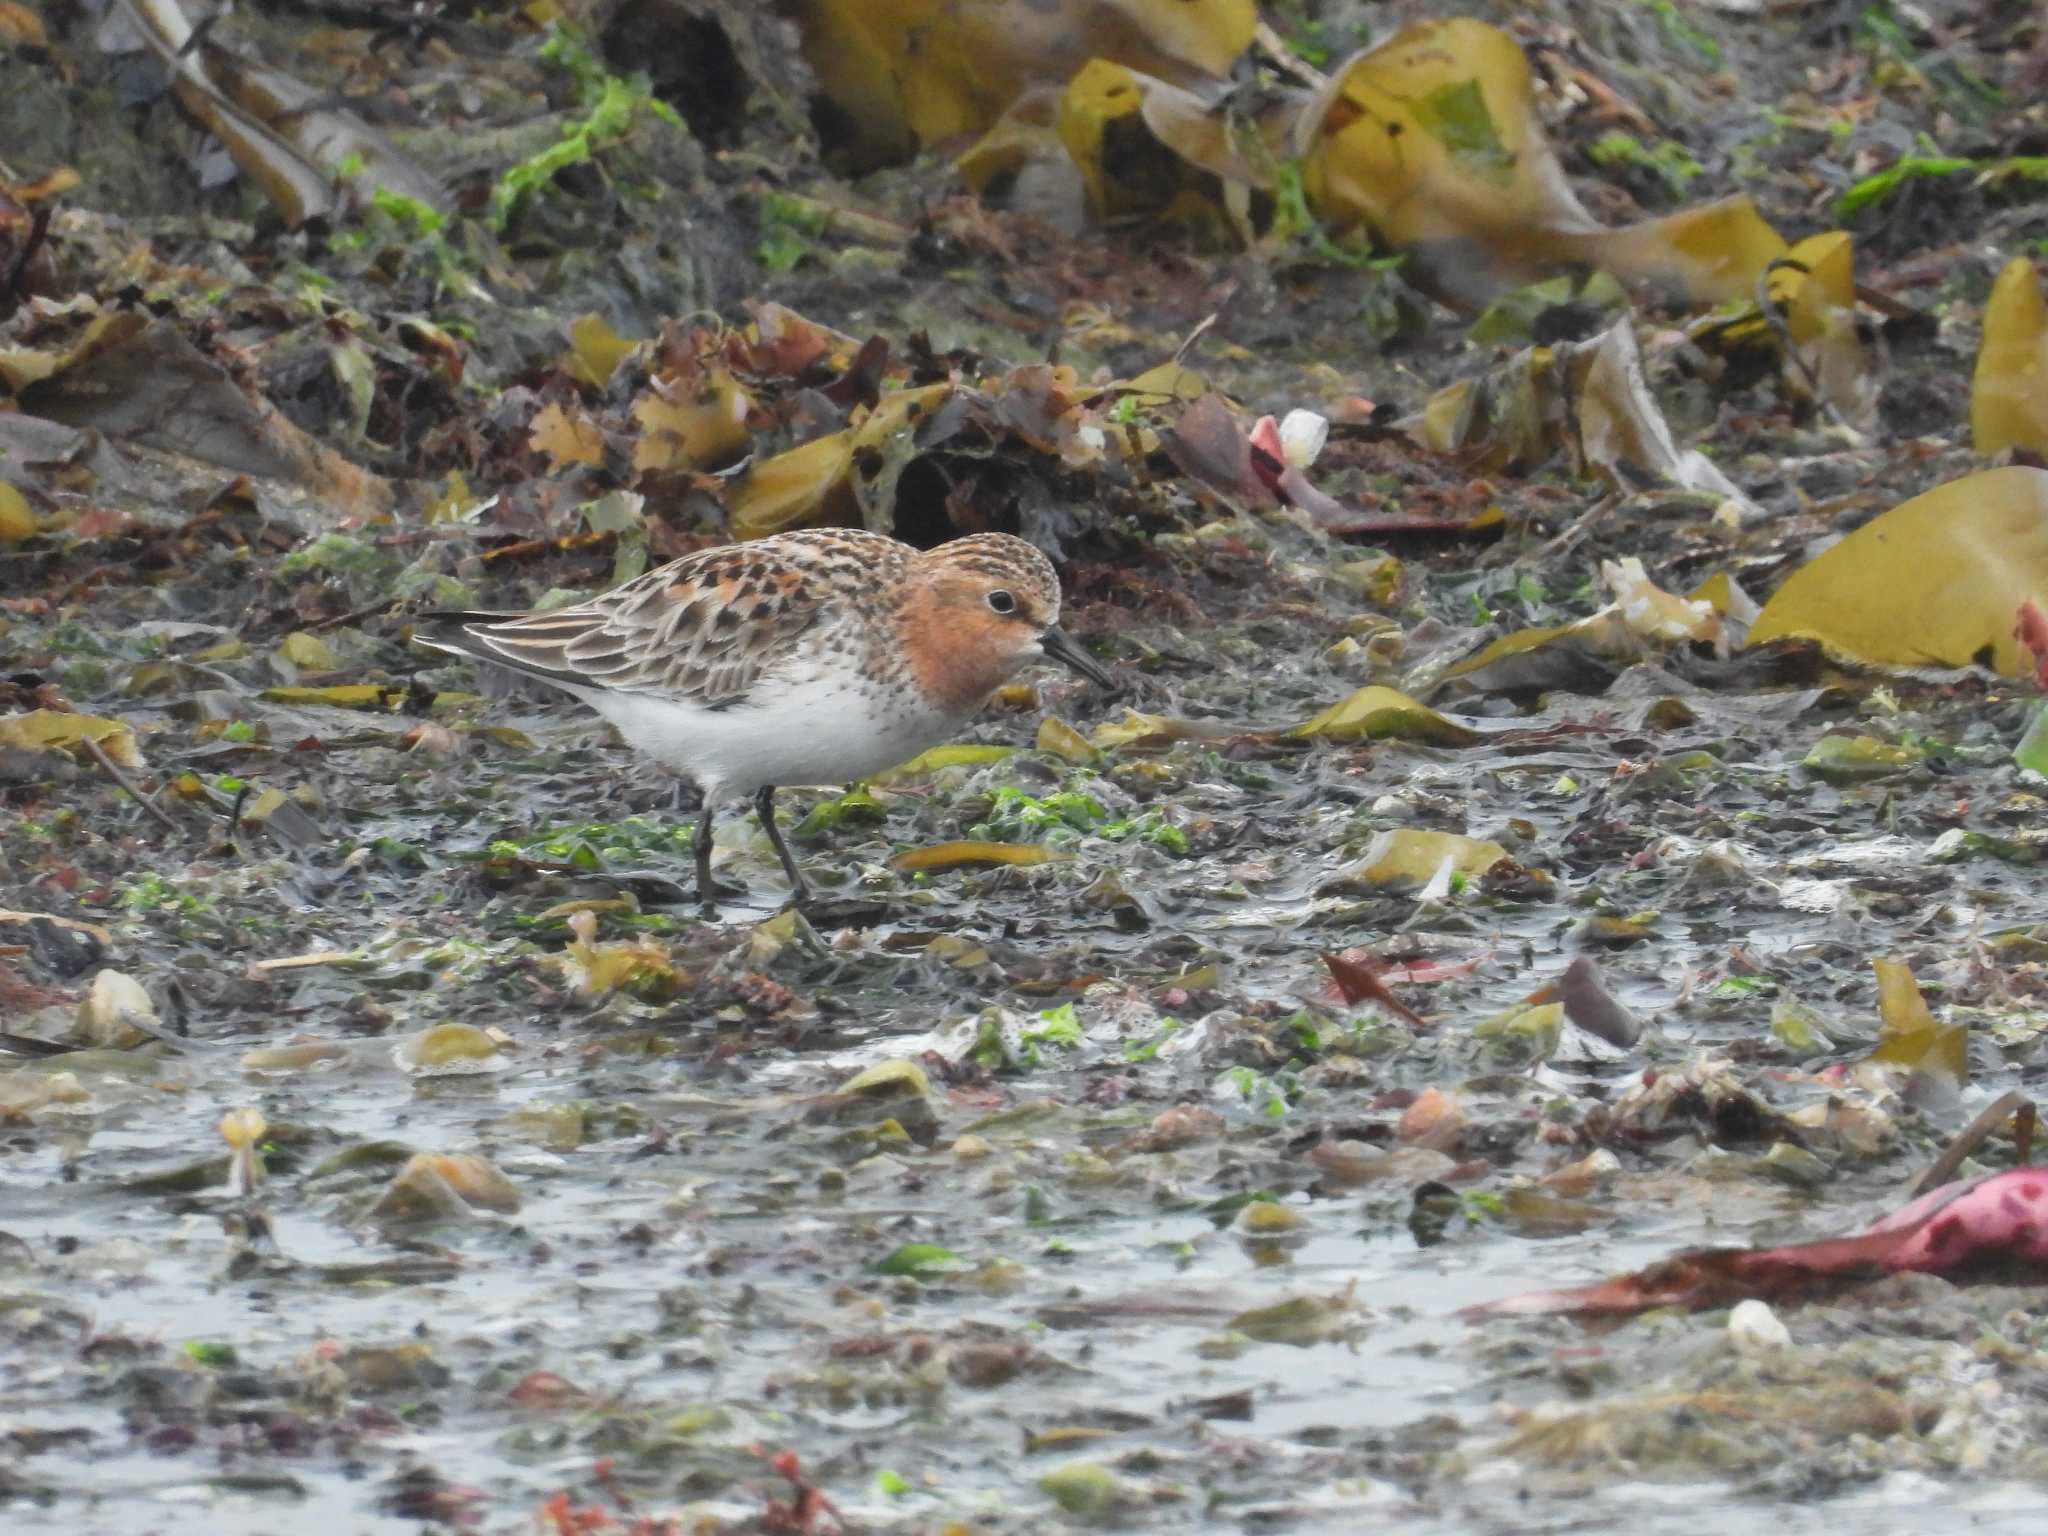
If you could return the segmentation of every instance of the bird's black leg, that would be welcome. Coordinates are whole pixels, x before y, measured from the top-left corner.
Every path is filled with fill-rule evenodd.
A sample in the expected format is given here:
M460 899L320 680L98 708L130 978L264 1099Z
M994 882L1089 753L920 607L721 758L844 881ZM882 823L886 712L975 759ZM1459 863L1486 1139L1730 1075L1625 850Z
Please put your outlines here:
M776 786L766 785L757 792L754 802L758 817L792 883L795 905L801 908L814 901L815 893L791 853L776 823L773 800Z
M706 908L713 908L719 898L738 898L746 895L745 886L734 881L714 878L709 871L713 848L714 796L699 791L696 823L692 843L699 902ZM678 781L678 810L686 787L684 781Z
M710 869L712 851L713 809L709 797L705 797L699 807L693 838L693 849L698 898L707 907L713 905L719 889L713 885Z

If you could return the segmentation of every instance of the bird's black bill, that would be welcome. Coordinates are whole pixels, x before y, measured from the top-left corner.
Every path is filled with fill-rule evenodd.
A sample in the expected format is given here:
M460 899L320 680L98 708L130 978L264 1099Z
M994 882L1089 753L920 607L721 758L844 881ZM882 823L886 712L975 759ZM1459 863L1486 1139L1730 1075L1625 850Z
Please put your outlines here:
M1060 662L1090 681L1107 690L1115 687L1114 679L1102 666L1078 647L1073 640L1057 629L1048 629L1041 637L1042 652L1046 657Z

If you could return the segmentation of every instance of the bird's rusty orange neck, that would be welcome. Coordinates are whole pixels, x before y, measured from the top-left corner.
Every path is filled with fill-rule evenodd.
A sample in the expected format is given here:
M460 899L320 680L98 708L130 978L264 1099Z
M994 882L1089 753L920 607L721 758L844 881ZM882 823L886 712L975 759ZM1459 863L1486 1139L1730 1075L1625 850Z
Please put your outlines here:
M1020 652L1020 641L1028 646L1030 636L1015 623L992 614L974 593L953 594L939 581L914 594L897 616L904 659L918 687L937 710L963 718L976 712L998 688L1011 679L1028 657Z

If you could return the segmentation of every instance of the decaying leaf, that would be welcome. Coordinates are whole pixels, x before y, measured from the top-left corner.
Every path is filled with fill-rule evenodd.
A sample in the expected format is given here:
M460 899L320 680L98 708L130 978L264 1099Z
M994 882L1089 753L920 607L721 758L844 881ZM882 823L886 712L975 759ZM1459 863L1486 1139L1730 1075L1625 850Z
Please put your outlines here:
M1840 421L1861 433L1875 426L1880 378L1858 336L1852 238L1846 232L1830 231L1799 241L1771 270L1766 286L1783 307L1785 327L1796 353L1791 377L1801 393L1813 393L1833 408Z
M1228 1326L1234 1332L1260 1342L1284 1344L1303 1348L1346 1334L1358 1326L1358 1305L1349 1290L1331 1295L1301 1295L1273 1304L1240 1312L1229 1319Z
M973 767L1003 760L1016 750L1002 745L957 743L931 748L905 763L873 776L870 782L879 786L915 781L947 768Z
M150 318L146 312L122 311L100 318L70 354L50 362L48 374L22 388L23 408L69 425L90 428L241 473L293 481L326 500L334 512L366 516L390 507L396 493L389 482L360 468L289 421L268 399L253 395L196 346L175 321Z
M88 741L98 746L112 762L123 768L140 768L144 765L134 733L125 723L117 720L48 709L39 709L0 718L0 746L32 750L75 750Z
M0 42L15 47L41 50L48 46L47 36L41 18L35 10L10 0L0 4Z
M41 348L0 349L0 382L10 393L19 394L30 386L83 363L100 353L133 337L148 325L148 316L131 309L108 309L93 315L71 346L62 352Z
M571 322L569 328L570 349L562 357L560 365L564 372L596 391L605 389L620 366L639 344L619 335L604 317L595 313L584 313Z
M1078 170L1095 217L1104 221L1141 216L1213 228L1247 245L1255 238L1249 215L1251 189L1269 190L1285 154L1294 103L1276 95L1256 121L1214 109L1194 92L1104 58L1094 58L1077 70L1060 95L1055 120L1055 134Z
M437 181L380 132L324 94L279 71L241 59L192 27L176 0L122 0L139 32L172 72L172 86L182 106L222 142L239 169L262 190L292 228L330 213L338 205L365 206L379 190L434 211L444 210L449 198Z
M1879 1043L1870 1060L1906 1068L1916 1073L1933 1073L1952 1088L1968 1081L1968 1031L1962 1024L1942 1024L1933 1017L1909 966L1899 960L1879 958L1873 962L1878 980L1881 1032Z
M573 939L555 962L572 987L583 997L596 998L619 989L645 1001L660 1002L677 996L689 978L676 965L666 946L650 935L619 942L598 942L596 913L588 908L572 912L567 919Z
M1429 829L1397 828L1379 833L1348 877L1374 886L1404 888L1432 884L1443 871L1474 880L1508 855L1498 843Z
M559 402L552 402L535 415L529 427L529 447L548 460L552 469L558 473L572 465L601 466L606 458L603 432L592 419L579 411L573 412Z
M1642 639L1669 643L1687 641L1708 642L1724 653L1727 649L1722 617L1710 602L1678 596L1657 586L1648 576L1639 558L1630 555L1618 561L1603 561L1600 575L1613 594L1613 611L1630 633Z
M1350 959L1340 954L1325 953L1323 959L1339 992L1347 1003L1374 1002L1416 1030L1432 1028L1426 1019L1402 1002L1390 990L1373 965Z
M1801 762L1801 767L1818 778L1834 783L1857 783L1899 776L1926 762L1925 753L1866 735L1849 736L1831 733L1817 741Z
M1203 394L1188 403L1160 444L1187 476L1219 492L1229 503L1249 507L1271 506L1277 497L1255 470L1248 433L1228 401L1220 394Z
M244 1053L237 1061L244 1072L273 1072L283 1074L299 1074L350 1060L354 1053L347 1043L322 1040L303 1040L259 1048Z
M403 1070L415 1076L451 1076L498 1072L505 1067L498 1039L486 1030L462 1023L438 1024L400 1041L392 1050L393 1061Z
M1581 473L1597 475L1623 493L1649 483L1695 490L1732 502L1746 514L1755 510L1746 497L1697 449L1681 449L1646 385L1631 317L1625 314L1605 330L1583 342L1527 349L1478 379L1460 381L1435 392L1418 414L1400 423L1419 442L1441 453L1457 453L1488 469L1533 466L1565 447Z
M266 701L286 704L356 710L391 711L401 707L407 692L401 687L376 684L342 684L322 687L280 687L261 690L258 696Z
M1219 740L1244 730L1221 721L1181 719L1142 713L1126 706L1122 719L1104 722L1091 733L1089 742L1097 748L1108 749L1135 744L1164 745L1180 740Z
M810 319L786 306L772 302L748 301L751 324L727 337L727 360L738 373L801 377L814 371L845 372L861 348L859 339ZM665 337L663 351L670 350Z
M516 1214L522 1202L517 1187L485 1157L475 1154L420 1154L409 1159L371 1207L366 1218L381 1225L401 1225L466 1218L476 1208L502 1214Z
M633 467L637 474L721 468L745 455L752 441L746 425L748 395L720 365L699 379L684 381L657 380L634 403L632 414L641 434L635 444Z
M157 1038L159 1021L155 1006L144 987L127 973L105 968L97 973L87 994L78 1006L71 1038L78 1046L127 1050Z
M891 392L857 426L823 436L758 464L747 473L732 493L728 508L733 531L739 538L754 538L818 523L862 523L862 497L885 501L912 448L909 438L919 423L932 415L953 388L948 383ZM866 460L858 477L853 473L857 454Z
M892 1058L874 1063L839 1085L837 1093L874 1099L929 1098L930 1084L927 1075L917 1063L901 1058Z
M39 521L26 496L13 485L0 481L0 545L19 543L34 536L39 530Z
M1643 654L1649 645L1701 642L1725 651L1730 630L1723 611L1742 612L1741 591L1730 583L1720 589L1721 605L1706 596L1681 597L1655 585L1635 556L1616 561L1603 562L1602 576L1615 594L1612 601L1584 619L1567 624L1514 631L1492 641L1472 655L1446 668L1442 676L1497 691L1572 686L1581 671L1605 675Z
M1103 754L1072 726L1055 716L1047 716L1041 723L1035 740L1039 750L1049 752L1077 766L1086 766L1100 761Z
M1621 490L1640 484L1643 478L1725 498L1750 513L1756 510L1710 459L1695 449L1681 449L1649 390L1631 317L1626 315L1587 342L1557 349L1569 376L1569 414L1573 416L1571 440L1581 472L1596 471Z

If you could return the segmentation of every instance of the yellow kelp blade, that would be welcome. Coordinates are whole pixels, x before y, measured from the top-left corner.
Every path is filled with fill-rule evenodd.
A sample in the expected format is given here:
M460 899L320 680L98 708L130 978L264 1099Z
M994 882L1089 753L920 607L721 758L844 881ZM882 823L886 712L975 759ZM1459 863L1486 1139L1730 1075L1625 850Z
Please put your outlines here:
M803 0L798 7L804 51L826 96L845 120L833 146L857 166L868 167L907 158L919 148L989 128L1016 98L1034 86L1063 83L1091 58L1108 59L1172 82L1223 77L1252 40L1258 19L1254 0L871 0Z
M986 194L992 185L1015 174L1031 161L1059 161L1066 153L1056 125L1065 91L1050 85L1033 87L1020 94L998 120L953 162L956 170L977 195Z
M1690 302L1709 303L1746 291L1785 244L1741 197L1618 230L1600 226L1573 195L1538 118L1527 58L1508 33L1474 19L1418 22L1347 62L1299 120L1295 145L1303 158L1304 186L1318 215L1340 227L1364 222L1384 245L1416 253L1422 273L1447 299L1476 306L1500 290L1534 281L1559 264L1582 263L1606 269L1625 281L1671 286Z
M2002 675L2019 676L2034 670L2014 631L2020 606L2048 595L2048 470L2012 467L1974 473L1907 501L1858 529L1792 575L1765 605L1749 635L1749 646L1789 636L1815 639L1835 654L1866 663L1899 666L1965 666L1983 659Z
M899 853L889 861L891 867L906 873L929 872L966 866L1028 866L1046 863L1071 861L1072 855L1057 852L1041 844L1024 844L979 840L953 840Z
M1832 309L1850 309L1855 303L1853 268L1853 242L1847 232L1831 231L1799 241L1786 254L1786 262L1771 273L1766 284L1772 298L1784 309L1787 327L1796 343L1806 346L1820 339L1827 329L1827 313Z
M1973 380L1971 413L1974 449L1989 457L2015 447L2048 456L2048 304L2044 301L2039 273L2031 259L2020 255L2007 264L1997 279L1984 313L1982 342Z
M1707 306L1750 295L1770 262L1786 253L1785 242L1758 212L1748 197L1736 195L1635 225L1595 233L1565 232L1556 243L1568 260L1600 266L1627 283L1671 291L1690 304Z
M1368 739L1398 738L1448 746L1467 746L1481 739L1479 732L1452 720L1393 688L1374 685L1362 688L1307 721L1282 733L1289 737L1347 742Z

